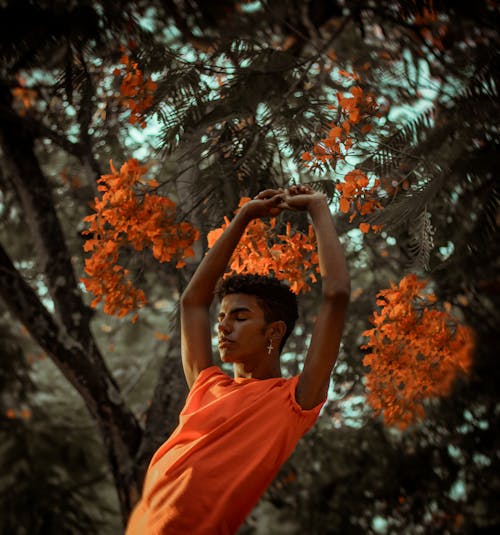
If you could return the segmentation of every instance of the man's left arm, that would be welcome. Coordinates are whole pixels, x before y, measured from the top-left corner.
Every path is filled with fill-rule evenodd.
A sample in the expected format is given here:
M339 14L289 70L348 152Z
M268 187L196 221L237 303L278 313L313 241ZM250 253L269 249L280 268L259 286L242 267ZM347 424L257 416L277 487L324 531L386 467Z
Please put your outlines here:
M327 395L332 370L337 358L342 335L350 297L350 281L345 258L332 218L328 205L324 196L316 193L310 193L310 197L305 205L311 217L317 238L319 262L322 282L322 299L313 330L311 341L297 387L296 398L300 406L305 409L310 409L317 405L325 399ZM289 202L291 208L296 200L292 197ZM297 196L302 198L307 197L299 192Z

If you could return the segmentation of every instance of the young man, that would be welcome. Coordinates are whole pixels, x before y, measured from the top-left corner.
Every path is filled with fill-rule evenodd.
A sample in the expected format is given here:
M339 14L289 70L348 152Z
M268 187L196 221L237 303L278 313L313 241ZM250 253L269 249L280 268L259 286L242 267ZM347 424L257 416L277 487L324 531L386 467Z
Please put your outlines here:
M313 425L326 398L332 369L337 356L350 294L350 282L342 249L324 196L303 185L286 190L266 190L242 207L197 269L181 298L182 360L190 391L177 428L155 454L148 469L141 500L133 513L128 526L127 535L233 535L291 453L300 437ZM255 218L274 216L287 209L309 211L316 233L322 282L322 298L302 373L290 379L281 378L279 356L284 342L290 333L296 318L296 300L288 289L276 281L254 276L228 278L217 289L222 301L218 317L219 347L222 361L233 363L234 379L222 372L212 361L209 310L217 284L248 223Z

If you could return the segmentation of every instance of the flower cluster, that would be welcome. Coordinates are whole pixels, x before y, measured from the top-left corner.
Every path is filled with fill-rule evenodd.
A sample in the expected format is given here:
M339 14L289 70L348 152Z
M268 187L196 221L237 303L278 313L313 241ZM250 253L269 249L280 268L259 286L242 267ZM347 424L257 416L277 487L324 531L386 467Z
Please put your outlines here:
M315 234L310 224L307 234L292 230L291 224L287 223L285 234L276 234L276 218L270 218L268 223L259 219L254 220L247 226L246 230L234 252L229 264L230 272L235 273L271 274L278 279L288 281L291 289L294 293L307 292L310 288L310 283L316 282L316 275L319 271ZM208 246L211 248L231 221L226 217L224 224L219 228L212 231L208 234ZM240 207L251 199L243 197L240 202Z
M328 136L320 140L313 148L312 153L306 152L302 154L302 159L306 162L311 162L315 164L329 161L335 169L336 162L344 159L353 146L353 138L351 134L351 129L355 125L359 128L362 133L368 133L371 129L370 118L378 114L376 102L373 93L364 93L363 89L359 86L353 86L350 90L350 96L346 96L341 93L337 93L337 97L339 112L339 116L336 122L330 124ZM337 106L329 105L328 109L333 109Z
M122 67L114 70L113 75L123 77L120 85L121 101L122 105L129 108L131 113L128 122L131 124L139 124L142 128L146 128L146 122L144 118L144 113L152 106L155 92L158 85L149 78L145 78L141 69L139 69L138 64L134 62L124 53L119 61Z
M337 93L339 116L336 123L331 123L328 136L322 139L313 147L312 152L306 152L302 154L302 159L309 165L317 166L328 161L335 169L337 161L343 161L353 146L352 128L355 126L362 134L368 133L372 127L370 121L372 117L379 115L376 101L372 93L365 93L359 85L353 85L348 95ZM377 179L368 190L369 181L365 174L357 169L346 174L343 182L338 183L336 188L340 193L340 210L345 213L352 211L350 221L354 219L356 215L365 216L383 207L374 197L380 183ZM370 230L379 231L381 226L362 222L358 227L365 233ZM359 76L343 71L339 71L344 77L358 80ZM329 106L330 110L336 107Z
M351 223L357 215L364 216L372 213L376 210L383 207L376 199L374 195L380 184L378 180L374 181L373 185L369 188L369 179L361 170L355 169L345 175L343 183L337 183L336 188L341 194L339 202L340 210L344 213L351 213L349 220ZM366 233L371 229L376 232L380 230L381 226L363 222L358 226L362 232Z
M362 334L370 340L361 348L371 351L364 356L363 364L371 369L366 376L366 386L368 393L368 402L378 415L382 413L386 425L397 425L401 430L424 416L423 400L448 395L458 373L466 373L470 371L474 346L473 332L469 327L462 325L450 314L449 309L438 310L435 295L426 292L427 283L410 274L389 288L379 292L377 302L381 312L374 312L371 323L375 326Z
M140 251L148 247L152 249L153 256L160 262L176 261L176 267L183 267L185 258L195 255L191 245L198 239L199 233L189 222L176 223L176 204L168 198L160 196L151 191L159 185L155 180L147 181L143 179L147 167L140 166L137 160L129 159L118 172L111 162L111 174L103 175L99 180L102 197L94 199L94 213L84 218L90 227L83 234L89 236L84 246L84 251L93 253L85 262L85 271L89 277L81 279L88 291L94 294L95 298L90 305L94 307L104 299L104 313L121 317L141 307L147 302L143 291L135 287L130 278L130 271L119 264L120 252L123 248L134 249Z

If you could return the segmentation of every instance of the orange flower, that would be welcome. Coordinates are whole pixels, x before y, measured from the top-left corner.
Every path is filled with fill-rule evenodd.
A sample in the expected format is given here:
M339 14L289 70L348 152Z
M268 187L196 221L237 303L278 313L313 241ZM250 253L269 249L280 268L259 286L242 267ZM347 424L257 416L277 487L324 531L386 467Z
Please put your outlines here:
M351 126L359 124L361 133L367 133L371 130L370 119L378 114L378 108L373 94L364 92L360 86L354 84L349 91L352 96L348 97L341 93L337 93L337 99L340 111L336 123L331 123L329 132L327 137L322 139L312 148L312 154L308 152L303 153L301 157L305 164L317 167L323 163L328 162L335 168L337 161L343 161L353 147L354 139L351 135ZM358 80L358 75L339 70L339 74L346 78ZM334 105L329 105L328 109L336 109Z
M32 411L29 409L22 409L20 415L21 419L28 420L30 419L32 415Z
M424 417L423 402L427 399L448 395L457 374L470 372L474 344L473 332L470 328L462 325L448 312L436 308L434 295L426 291L427 282L419 280L415 275L411 274L402 279L400 283L378 293L377 305L381 307L380 312L374 312L370 322L375 326L362 334L370 340L361 348L371 351L365 355L363 363L371 369L366 375L367 399L377 415L383 413L384 422L388 425L395 425L402 429Z
M240 273L271 274L279 280L287 280L293 293L298 293L310 290L310 283L316 282L316 275L319 271L319 262L316 250L316 241L314 232L310 224L307 234L291 230L291 223L287 224L285 234L276 235L274 231L276 224L276 218L271 218L268 223L258 219L253 221L247 226L246 230L234 252L229 263L229 271L227 275L231 273ZM211 249L229 223L229 219L225 218L224 225L208 233L208 245ZM250 199L243 197L240 201L240 207Z
M355 169L345 175L344 182L336 184L336 189L340 192L339 207L343 213L348 213L352 210L350 219L351 223L357 215L365 216L374 212L378 209L382 209L382 205L373 197L380 184L379 180L375 180L372 187L368 188L369 181L366 175L360 169ZM371 225L368 223L364 222L359 225L360 230L365 234L371 229L376 232L382 227L378 225Z
M122 105L129 108L131 112L128 122L131 124L138 124L143 128L147 127L144 118L144 113L152 106L155 92L158 85L149 78L145 78L143 73L136 63L131 62L129 57L124 53L119 61L123 67L113 70L114 76L122 76L122 80L120 85L121 101Z
M351 134L354 125L363 134L370 132L372 127L370 123L371 118L378 115L378 108L373 94L364 92L363 87L354 84L349 90L350 97L338 92L337 97L339 113L336 123L331 123L328 136L322 139L312 148L312 152L304 152L301 157L307 166L316 168L327 162L335 168L338 161L343 161L354 146L354 139ZM347 214L352 210L350 222L358 215L366 216L383 207L374 197L375 193L381 183L377 179L370 189L368 188L369 180L362 171L356 169L345 175L344 182L336 185L336 189L340 192L339 205L340 211ZM371 229L376 232L382 227L362 222L359 228L365 233ZM339 70L339 74L343 77L358 80L358 76ZM337 109L333 106L327 107L331 109Z
M32 108L36 101L38 94L36 90L24 87L24 82L22 79L18 79L19 83L19 86L12 89L11 92L14 99L14 103L20 116L24 116L29 109Z
M130 272L119 264L120 253L124 247L138 251L150 248L154 257L161 262L175 261L180 268L181 259L195 255L191 245L198 239L199 233L189 222L176 223L176 204L168 198L151 193L151 189L159 187L156 181L146 181L142 178L146 171L146 167L140 166L137 160L131 158L117 171L110 161L111 174L101 176L98 188L103 197L94 199L94 213L84 218L90 227L82 233L90 237L84 245L84 251L92 253L85 261L85 271L88 276L81 279L87 290L95 296L90 306L95 307L103 300L105 313L122 317L135 310L144 306L146 302L145 293L140 289L136 288L130 279Z

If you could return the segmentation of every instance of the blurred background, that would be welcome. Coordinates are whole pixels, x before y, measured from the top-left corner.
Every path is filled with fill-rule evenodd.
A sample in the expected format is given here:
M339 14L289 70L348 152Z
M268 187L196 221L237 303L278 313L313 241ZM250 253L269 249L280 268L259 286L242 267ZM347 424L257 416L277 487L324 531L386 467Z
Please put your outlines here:
M353 278L350 311L328 401L316 426L305 437L241 529L241 535L494 533L499 528L498 345L499 307L499 187L497 177L499 133L499 5L497 1L238 0L62 1L2 0L0 6L0 534L119 534L139 494L148 459L174 428L187 391L181 368L177 310L179 296L207 248L207 233L233 214L241 197L252 196L264 188L306 183L327 194ZM440 308L474 330L475 349L469 373L458 375L449 394L424 400L425 415L408 426L386 425L367 401L364 330L369 330L378 292L412 272L428 282ZM173 262L159 262L149 246L133 248L129 237L151 223L138 221L128 232L117 230L118 256L104 258L94 276L118 308L105 310L83 283L85 260L96 254L84 217L96 212L99 178L133 158L146 167L143 184L137 181L132 199L140 205L148 191L177 205L168 225L189 222L200 231L192 255L177 251ZM318 283L299 297L301 316L282 357L285 376L300 372L320 293ZM146 303L141 307L110 279L114 264L126 269L130 285L144 291ZM368 180L345 210L340 203L347 175L358 168ZM306 232L307 220L299 214L291 218L293 229ZM102 225L102 234L110 230L110 219Z

